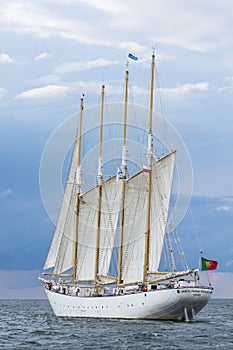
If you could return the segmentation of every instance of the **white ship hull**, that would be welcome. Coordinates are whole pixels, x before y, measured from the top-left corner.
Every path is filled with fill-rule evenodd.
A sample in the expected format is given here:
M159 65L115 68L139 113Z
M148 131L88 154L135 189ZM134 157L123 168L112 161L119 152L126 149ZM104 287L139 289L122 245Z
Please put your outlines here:
M94 297L86 297L72 296L58 293L45 289L50 303L56 316L69 317L111 318L136 319L178 320L192 320L195 316L208 302L212 293L212 289L204 287L189 287L187 288L178 288L162 290L156 290L125 295Z

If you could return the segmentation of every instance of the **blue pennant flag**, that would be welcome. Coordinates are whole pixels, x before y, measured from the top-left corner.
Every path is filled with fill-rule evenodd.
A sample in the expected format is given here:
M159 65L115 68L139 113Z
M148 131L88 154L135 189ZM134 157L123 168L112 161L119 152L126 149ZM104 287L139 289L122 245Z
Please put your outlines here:
M116 181L120 180L123 178L122 174L123 176L122 171L118 166Z
M128 57L134 60L138 60L138 57L130 53L129 52Z

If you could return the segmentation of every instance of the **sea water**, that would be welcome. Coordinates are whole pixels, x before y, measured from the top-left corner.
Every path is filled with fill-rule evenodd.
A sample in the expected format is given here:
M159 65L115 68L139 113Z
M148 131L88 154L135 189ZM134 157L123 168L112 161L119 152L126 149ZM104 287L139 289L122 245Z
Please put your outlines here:
M187 322L128 320L79 318L59 318L54 315L50 306L47 300L0 300L0 349L13 349L17 350L24 349L40 349L48 350L52 349L56 350L79 349L91 350L96 349L160 349L203 350L224 349L228 350L233 349L233 299L231 300L211 300L209 304L200 312L195 321Z

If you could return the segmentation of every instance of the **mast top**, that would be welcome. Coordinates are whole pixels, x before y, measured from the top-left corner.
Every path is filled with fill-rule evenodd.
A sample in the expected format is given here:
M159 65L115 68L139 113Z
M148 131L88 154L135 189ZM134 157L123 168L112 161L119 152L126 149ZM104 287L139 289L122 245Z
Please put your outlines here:
M151 134L152 134L152 121L153 107L153 103L154 85L154 71L155 59L154 48L152 54L151 71L151 79L150 96L150 109L149 124L149 128L148 133Z

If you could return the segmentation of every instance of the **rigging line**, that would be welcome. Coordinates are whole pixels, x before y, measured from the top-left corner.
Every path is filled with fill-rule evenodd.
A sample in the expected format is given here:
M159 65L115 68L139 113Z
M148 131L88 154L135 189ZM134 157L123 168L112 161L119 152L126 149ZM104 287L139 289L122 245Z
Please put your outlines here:
M143 76L144 80L141 80L141 85L140 87L134 79L134 81L130 80L129 93L129 99L131 104L135 105L135 101L134 98L136 95L137 105L145 106L143 107L147 106L148 91L150 91L150 85L149 81L150 81L147 77L147 80L144 74ZM137 71L138 73L139 67L143 62L142 61L144 60L141 60L137 62L137 67L138 68L134 67L134 71L132 68L133 73L135 71ZM137 91L140 93L133 93L134 91L137 92ZM146 88L142 88L145 87L146 85Z
M166 229L166 227L167 217L165 220L164 213L164 207L163 202L161 198L161 190L159 184L157 189L159 196L160 200L160 204L161 212L162 213L161 218L162 218L165 229L164 235L166 240L166 246L168 254L168 263L172 271L175 271L176 269L176 267L173 255L173 249L170 238L169 234Z
M107 218L106 228L107 226L111 231L111 233L115 235L115 226L113 221L114 219L114 215L113 208L111 209L110 207L107 189L106 188L104 185L103 190L105 198L105 202L107 207L107 211L109 214ZM107 236L107 235L104 236L105 248L107 244L107 249L110 249L113 245L114 247L114 241L112 245L111 242L111 235ZM116 200L117 195L116 186L117 188L116 182L115 184L111 191L110 197L111 199L114 195L114 203ZM104 260L106 261L107 257L106 251ZM110 262L109 260L109 264L110 266ZM108 269L109 271L109 267L108 265Z
M196 237L199 249L200 254L200 258L202 256L202 252L203 252L201 245L199 236L196 225L194 219L193 213L192 212L191 207L189 207L189 211L191 216L192 222L194 229L194 230ZM200 270L201 263L201 259L199 258L198 266Z
M166 108L165 100L162 86L160 82L159 65L159 54L157 44L156 47L156 53L155 68L156 80L158 96L159 103L161 111L162 121L163 125L162 129L164 134L164 142L165 142L164 146L166 150L166 151L170 151L166 146L168 138L167 129L165 122L165 118ZM164 152L163 150L162 152Z
M155 67L156 81L158 88L158 95L161 111L162 117L165 113L165 100L162 93L162 90L160 82L159 71L159 54L158 45L155 45L155 49L154 47L155 53Z
M165 271L169 271L170 266L169 265L169 259L168 255L169 256L167 244L165 244L164 247L163 253L164 259L163 257L164 261L164 269Z
M107 122L108 123L104 125L108 126L110 125L109 111L108 104L108 97L106 91L105 93L105 113L103 114L106 114L106 119L105 119ZM110 139L112 139L112 135L111 128L109 128Z
M112 122L111 123L110 117L108 101L108 96L106 92L105 95L105 107L104 112L106 123L104 123L104 127L103 130L108 136L107 140L105 140L105 142L111 140L118 138L119 138L115 131L115 123L112 128L111 124ZM114 161L117 157L117 148L118 147L114 148L114 153L112 159L112 160L110 163L112 168L109 169L112 169L112 175L104 174L104 177L109 176L115 175L117 171L113 171L114 167ZM103 147L106 147L105 144L106 143L103 143ZM115 133L115 137L113 134L113 129ZM110 102L110 106L111 108L111 104ZM103 162L103 166L104 168L104 164Z
M147 102L148 91L150 91L150 88L149 79L145 79L146 84L143 82L142 86L146 86L146 90L145 88L138 88L142 91L141 92L140 94L135 94L133 93L133 87L137 85L131 85L129 89L129 95L132 106L134 121L135 121L134 125L137 126L141 124L137 121L140 120L141 123L141 114L137 111L137 106L142 106L142 108L146 108ZM147 147L147 133L143 133L142 137L137 131L137 138L136 136L137 142L138 142L146 147ZM146 119L145 120L144 128L146 131L147 127ZM137 104L135 104L135 98L134 100L135 95L136 95ZM142 164L141 165L145 162L142 158L141 160Z
M171 198L171 207L173 214L170 219L170 224L171 228L174 227L173 233L175 244L177 251L179 257L182 262L183 266L183 268L188 270L189 269L184 251L182 246L181 241L178 234L177 228L174 224L176 221L174 207L174 195L172 195Z
M105 117L106 123L104 123L104 130L106 130L108 135L109 135L109 138L105 141L111 140L113 139L113 135L111 125L109 109L108 98L107 92L105 92L105 107L104 111L105 113L103 114L107 116ZM111 106L111 103L110 104Z
M160 83L160 79L158 70L158 66L155 66L155 71L157 79L156 78L157 82L157 85L158 97L161 111L161 115L164 116L165 114L165 100L163 95L163 91Z
M169 258L171 269L173 272L176 271L176 266L173 255L173 248L171 242L170 235L169 233L165 231L165 236L167 241L167 245L169 253Z
M141 115L138 110L137 106L133 101L132 107L131 114L133 114L134 125L133 129L134 133L135 137L134 135L133 141L137 142L140 145L144 145L145 149L146 148L147 134L145 133L141 136L142 131L140 127L138 129L138 125L140 125L139 121L141 117ZM143 160L141 155L140 159L141 165L142 166L144 159ZM131 152L132 156L133 154L137 154L139 157L138 152L133 153ZM146 155L146 151L145 150L144 156ZM145 124L144 129L146 129L146 125Z

